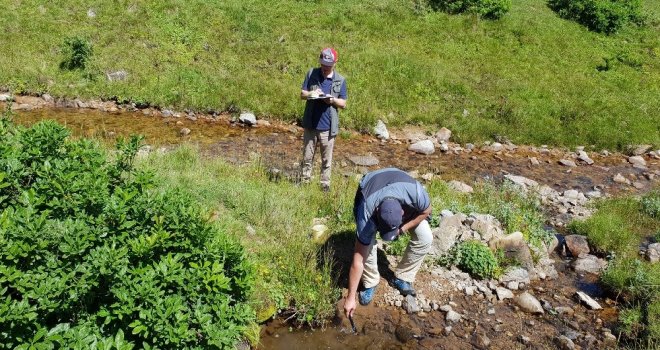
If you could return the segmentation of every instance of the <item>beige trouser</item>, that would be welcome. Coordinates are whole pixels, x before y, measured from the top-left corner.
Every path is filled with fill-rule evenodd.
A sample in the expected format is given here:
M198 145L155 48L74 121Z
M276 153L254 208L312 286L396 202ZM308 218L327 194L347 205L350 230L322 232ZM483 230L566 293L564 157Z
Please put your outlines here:
M411 233L411 239L407 247L403 256L394 271L395 277L410 283L414 282L417 273L421 266L426 255L431 249L433 237L431 228L427 220L423 220ZM377 255L376 234L371 243L369 250L369 254L365 260L362 278L362 282L365 288L370 288L376 286L380 280L377 263Z
M317 143L320 145L321 159L321 174L320 183L329 187L330 183L332 156L334 146L335 138L330 136L330 131L321 131L308 129L304 129L303 161L302 164L302 182L309 182L312 172L313 161Z

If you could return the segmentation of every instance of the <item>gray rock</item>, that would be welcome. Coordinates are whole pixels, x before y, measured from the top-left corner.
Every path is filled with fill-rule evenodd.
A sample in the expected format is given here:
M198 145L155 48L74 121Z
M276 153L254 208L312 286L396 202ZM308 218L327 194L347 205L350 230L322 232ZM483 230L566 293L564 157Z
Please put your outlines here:
M563 335L562 335L557 338L556 337L556 342L560 350L574 350L575 346L574 342L565 336Z
M574 161L566 159L561 159L560 161L559 159L559 164L564 165L562 166L573 167L577 167L577 165Z
M651 145L641 145L637 146L633 149L632 154L635 156L640 156L644 154L649 151L652 147Z
M420 311L421 310L417 303L416 298L411 295L407 295L404 301L403 302L403 306L409 314L416 313Z
M529 247L525 241L522 232L515 232L500 238L495 237L488 242L491 249L497 250L499 249L503 251L505 256L520 262L526 270L531 271L534 266L532 256Z
M576 272L581 272L585 273L598 274L604 269L608 266L606 261L597 257L593 255L587 254L580 257L573 262L573 267Z
M462 222L465 218L464 214L458 213L450 217L444 217L440 222L439 227L433 230L433 247L430 254L439 255L446 253L456 242L458 237L467 232L471 234L471 230L463 225Z
M574 310L570 307L560 306L554 309L559 315L566 316L571 316L574 314Z
M459 322L462 318L461 314L458 313L452 310L449 310L446 315L446 321L451 322Z
M525 269L520 267L516 267L508 270L499 280L502 283L514 282L528 284L530 283L529 272Z
M106 74L106 77L108 81L123 81L127 79L128 75L127 71L121 70L119 71L111 72Z
M602 193L600 191L594 190L596 191L590 191L586 193L585 194L586 197L590 199L593 198L600 198L602 197Z
M356 165L361 166L374 166L379 164L379 160L377 158L370 154L362 156L352 156L348 159Z
M462 182L454 180L450 180L452 181L449 181L448 186L455 191L461 193L473 193L473 188L470 186Z
M408 150L418 153L427 155L432 154L435 152L435 147L432 141L430 140L424 140L414 143L409 146Z
M660 260L660 243L653 243L648 246L646 252L647 259L652 263L658 263Z
M473 220L472 224L470 224L470 228L478 233L484 241L488 242L492 239L497 239L504 236L504 231L501 226L500 222L493 216L488 214L483 214L471 213L470 216Z
M523 335L519 335L518 340L521 343L525 345L527 345L531 344L531 339L528 337Z
M443 209L440 214L441 217L444 218L453 216L454 214L451 210L445 209Z
M582 151L578 151L578 157L577 159L589 165L595 164L594 163L594 161L590 158L586 152Z
M497 293L498 300L510 299L514 297L514 296L513 292L508 289L501 287L497 287L496 290L496 295Z
M472 335L470 342L476 348L481 350L488 349L491 343L491 340L484 333L480 332L477 332Z
M452 134L451 130L448 129L444 127L442 127L435 135L438 142L441 143L447 142L450 138Z
M635 166L646 167L646 162L642 156L632 156L628 158L628 162Z
M488 147L486 147L486 150L493 152L498 152L502 151L503 147L502 143L496 142L494 143Z
M540 163L536 157L530 157L529 160L531 165L536 166L540 165Z
M535 181L522 176L512 175L506 174L508 175L504 175L504 178L515 185L516 185L520 187L525 190L527 190L533 188L538 187L539 183Z
M519 288L519 282L515 281L510 281L509 283L508 281L506 285L509 290L518 290Z
M256 117L253 113L245 112L246 113L241 113L239 117L239 121L244 124L247 125L251 126L256 125L257 121Z
M526 292L524 292L514 298L514 302L523 310L526 312L534 314L543 314L544 310L541 305L539 301L533 296Z
M446 152L449 151L449 146L445 143L441 143L439 146L439 150L442 152Z
M94 10L90 8L87 12L87 16L90 18L95 18L96 16L96 14Z
M568 249L573 256L576 257L580 256L582 254L588 254L590 251L589 245L586 237L581 235L569 235L565 237L565 243Z
M4 102L13 101L13 99L11 95L7 93L1 93L0 96L0 102Z
M378 121L373 131L375 136L380 139L387 140L391 137L388 130L385 124L382 120L378 120Z
M613 181L617 183L630 185L630 180L629 180L619 173L618 173L613 177Z
M41 97L45 102L49 103L54 102L54 101L53 97L49 94L46 93L41 96Z
M182 128L179 133L181 137L182 136L186 136L190 134L191 132L192 131L188 128Z
M593 310L597 310L602 309L601 305L585 293L580 291L577 291L575 295L579 302L583 303L584 304L589 308Z
M171 110L167 109L163 109L161 112L162 116L165 117L172 117L174 114L175 113Z

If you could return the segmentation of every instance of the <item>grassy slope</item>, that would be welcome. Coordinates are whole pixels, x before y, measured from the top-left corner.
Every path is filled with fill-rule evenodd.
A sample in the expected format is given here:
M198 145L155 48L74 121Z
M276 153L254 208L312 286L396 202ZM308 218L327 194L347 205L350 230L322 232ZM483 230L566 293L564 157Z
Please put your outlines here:
M416 1L374 0L303 1L283 0L275 6L268 2L249 0L97 2L91 6L80 0L47 2L9 0L0 15L1 32L0 43L0 83L16 90L85 97L112 96L179 108L226 109L233 105L263 115L294 119L301 114L303 103L296 98L306 69L316 64L315 58L320 47L333 44L341 54L338 70L348 77L350 106L342 115L345 125L365 129L379 117L391 124L424 123L435 129L440 125L450 127L459 141L478 141L502 134L515 142L616 147L631 143L660 143L660 2L645 0L646 11L654 18L646 29L628 28L613 37L589 32L578 24L560 19L539 0L515 0L511 12L498 22L480 21L470 16L453 16L428 11ZM107 83L101 74L96 81L84 78L82 73L59 71L60 46L68 35L89 38L94 46L93 71L106 72L123 69L131 75L126 82ZM595 69L614 57L614 67L606 72ZM93 8L98 16L89 19L86 11Z

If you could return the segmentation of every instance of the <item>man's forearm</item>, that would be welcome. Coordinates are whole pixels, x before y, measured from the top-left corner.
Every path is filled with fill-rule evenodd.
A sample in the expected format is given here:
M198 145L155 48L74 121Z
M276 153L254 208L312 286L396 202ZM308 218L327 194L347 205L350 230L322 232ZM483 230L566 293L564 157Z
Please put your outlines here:
M410 221L406 223L401 226L401 230L402 232L406 232L416 227L425 219L429 216L431 212L431 208L430 206L425 210L421 213L421 214L414 218Z
M363 271L363 264L362 259L358 259L356 255L360 254L354 254L353 260L350 269L349 273L348 290L347 298L354 298L356 297L358 285Z

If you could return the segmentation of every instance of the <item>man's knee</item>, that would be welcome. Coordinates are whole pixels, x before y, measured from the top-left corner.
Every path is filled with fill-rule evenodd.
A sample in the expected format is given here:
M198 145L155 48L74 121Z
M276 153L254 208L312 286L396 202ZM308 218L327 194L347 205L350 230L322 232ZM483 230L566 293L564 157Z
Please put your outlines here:
M431 246L433 239L433 234L429 224L427 220L423 220L415 229L415 233L417 237L417 244Z

